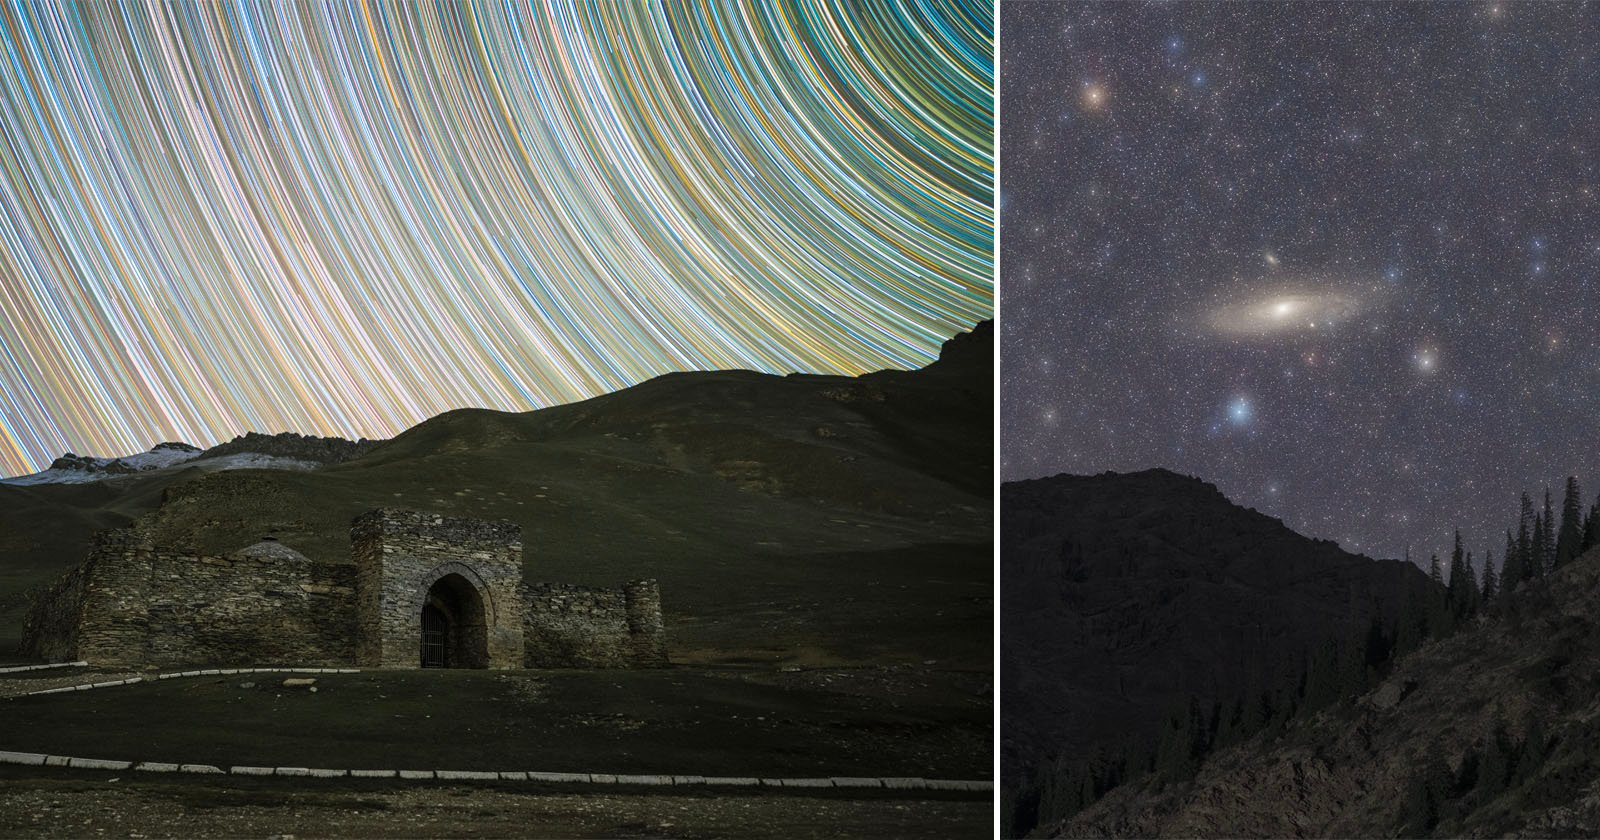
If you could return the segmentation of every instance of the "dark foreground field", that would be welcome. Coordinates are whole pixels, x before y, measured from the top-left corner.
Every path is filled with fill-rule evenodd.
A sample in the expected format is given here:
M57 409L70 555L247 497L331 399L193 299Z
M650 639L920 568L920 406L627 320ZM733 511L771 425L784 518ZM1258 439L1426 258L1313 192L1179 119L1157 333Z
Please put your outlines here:
M988 779L991 751L989 673L901 666L792 671L678 668L662 671L397 671L317 676L317 692L281 686L285 675L251 674L190 678L0 701L5 725L0 749L110 759L230 765L787 777L864 776ZM976 836L990 832L989 794L833 790L799 796L767 790L542 785L512 782L449 786L438 782L156 776L145 773L8 767L0 768L0 833L9 836L575 836ZM48 681L30 674L28 690Z
M788 838L873 837L936 838L991 836L992 808L988 798L930 793L894 797L888 792L793 794L708 792L704 789L565 789L508 783L465 786L349 780L309 788L303 780L224 777L216 781L175 777L145 778L145 774L90 772L44 776L0 764L0 836L64 838L188 837L513 838L531 837Z

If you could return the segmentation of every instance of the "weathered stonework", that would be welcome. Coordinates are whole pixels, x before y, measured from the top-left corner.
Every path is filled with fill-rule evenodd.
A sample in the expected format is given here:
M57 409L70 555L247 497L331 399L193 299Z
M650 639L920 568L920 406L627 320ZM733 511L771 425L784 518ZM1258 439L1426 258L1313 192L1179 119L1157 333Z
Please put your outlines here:
M445 582L461 615L453 617L452 626L464 634L456 652L470 667L521 668L523 657L523 629L519 606L522 581L520 528L508 522L496 523L380 508L356 518L352 528L353 553L360 571L358 664L369 667L416 667L422 632L419 616L436 585Z
M87 561L35 595L24 625L24 646L30 654L52 661L82 659L94 664L141 665L295 663L309 665L417 668L432 649L431 663L454 667L658 667L667 665L658 586L652 581L635 581L614 590L522 582L521 530L515 525L380 508L356 518L351 529L353 563L317 563L270 539L223 557L157 549L128 529L101 533ZM428 615L433 620L430 649L423 630Z
M650 667L667 665L658 585L652 580L631 582L620 589L604 590L549 583L529 584L526 589L526 667Z

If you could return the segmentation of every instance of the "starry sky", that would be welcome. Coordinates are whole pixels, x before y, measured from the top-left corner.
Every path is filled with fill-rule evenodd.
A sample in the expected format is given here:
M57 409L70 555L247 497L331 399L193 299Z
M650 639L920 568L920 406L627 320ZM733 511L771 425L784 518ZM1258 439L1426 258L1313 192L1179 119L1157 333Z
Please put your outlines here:
M1551 487L1558 512L1565 476L1578 475L1589 507L1600 477L1600 5L1572 3L1003 3L1001 9L1001 176L1002 474L1005 479L1164 467L1212 481L1235 502L1275 515L1300 532L1376 557L1447 555L1457 525L1480 563L1486 547L1501 554L1504 527L1515 525L1518 491Z
M723 368L848 373L926 365L944 340L993 312L994 5L983 0L906 0L853 4L663 2L541 2L520 16L492 3L4 4L0 14L0 476L40 470L64 450L106 456L135 453L166 439L209 445L249 430L383 438L452 407L526 410L615 390L668 371Z

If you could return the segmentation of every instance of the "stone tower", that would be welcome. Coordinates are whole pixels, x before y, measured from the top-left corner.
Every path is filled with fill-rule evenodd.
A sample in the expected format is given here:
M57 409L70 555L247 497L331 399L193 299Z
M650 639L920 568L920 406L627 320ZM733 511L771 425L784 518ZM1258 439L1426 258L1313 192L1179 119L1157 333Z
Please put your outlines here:
M384 508L357 516L351 531L353 555L357 565L357 663L365 667L414 668L427 664L451 667L511 669L523 667L524 653L520 527L508 522L489 522Z

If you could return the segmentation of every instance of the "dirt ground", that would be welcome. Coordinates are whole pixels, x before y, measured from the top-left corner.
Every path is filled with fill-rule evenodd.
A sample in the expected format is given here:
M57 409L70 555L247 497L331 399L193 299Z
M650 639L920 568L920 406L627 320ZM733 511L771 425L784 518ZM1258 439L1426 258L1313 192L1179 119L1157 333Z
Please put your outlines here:
M283 674L195 677L39 697L17 696L26 690L127 676L98 669L25 672L0 681L0 749L115 759L271 766L480 769L807 777L841 775L981 779L990 777L992 690L988 674L922 666L807 669L677 668L659 671L385 672L317 676L318 693L282 687ZM878 790L795 791L554 785L508 781L464 784L394 780L179 776L0 765L0 837L991 837L992 800L985 794Z
M898 798L885 795L791 795L690 792L604 792L462 786L406 786L395 782L295 788L294 780L228 778L213 780L146 781L132 775L0 766L0 837L93 838L347 837L352 838L641 837L686 838L982 837L992 835L992 805L985 798Z

